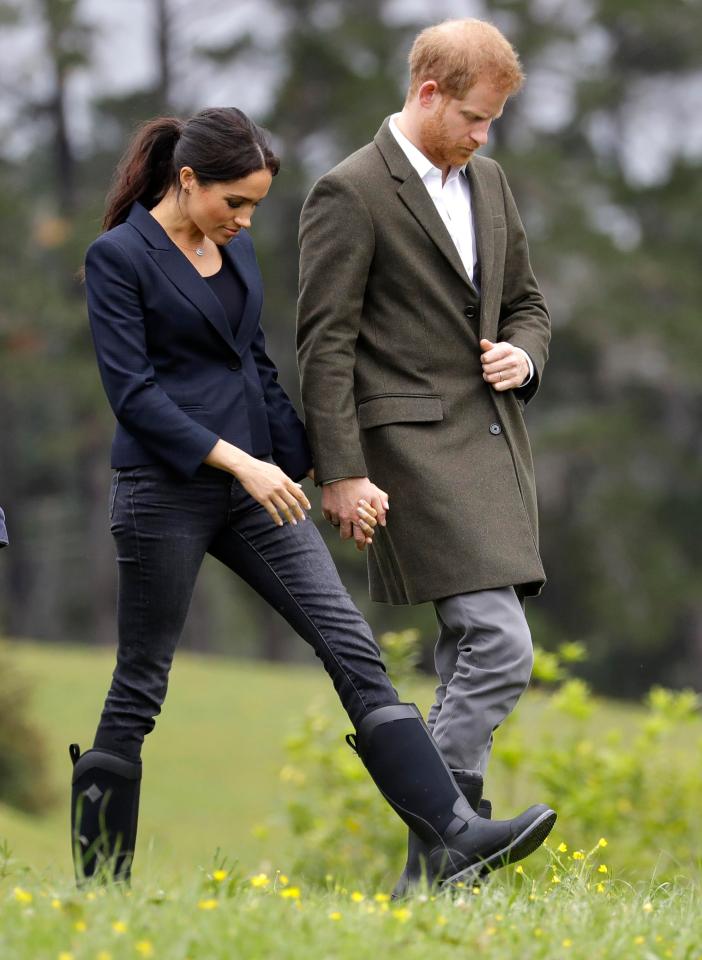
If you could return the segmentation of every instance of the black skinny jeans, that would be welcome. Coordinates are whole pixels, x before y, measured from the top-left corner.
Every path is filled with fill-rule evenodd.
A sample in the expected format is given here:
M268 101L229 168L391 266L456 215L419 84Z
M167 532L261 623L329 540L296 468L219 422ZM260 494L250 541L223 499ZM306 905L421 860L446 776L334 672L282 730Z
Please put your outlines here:
M111 750L131 759L138 760L144 737L151 731L165 698L170 668L187 613L196 577L206 552L214 556L253 587L312 646L329 674L354 727L369 710L399 701L388 678L372 633L342 584L325 544L311 519L277 528L266 511L229 474L203 465L192 480L183 481L166 466L148 465L116 471L113 478L110 502L111 530L116 543L119 575L117 664L93 745Z

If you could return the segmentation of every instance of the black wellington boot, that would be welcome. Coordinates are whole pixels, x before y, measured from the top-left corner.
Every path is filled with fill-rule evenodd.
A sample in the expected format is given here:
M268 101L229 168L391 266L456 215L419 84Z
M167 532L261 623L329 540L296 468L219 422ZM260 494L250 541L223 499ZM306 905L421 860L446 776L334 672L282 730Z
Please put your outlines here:
M437 883L468 882L494 869L522 859L538 848L550 832L556 820L556 813L544 804L535 805L511 820L497 821L480 818L461 792L423 720L419 709L411 704L397 704L375 709L364 716L358 726L354 743L358 753L379 789L396 812L430 849L429 862Z
M419 888L423 878L429 887L436 881L429 861L430 847L421 840L419 836L410 829L408 833L407 861L402 873L392 892L392 899L398 899L409 896ZM479 772L465 770L452 770L455 781L469 804L483 819L491 819L491 803L482 798L483 778Z
M78 744L71 744L69 750L73 764L71 818L71 836L76 877L78 884L99 873L102 878L129 882L136 838L139 797L142 768L141 762L133 762L117 754L101 749L90 749L81 755Z

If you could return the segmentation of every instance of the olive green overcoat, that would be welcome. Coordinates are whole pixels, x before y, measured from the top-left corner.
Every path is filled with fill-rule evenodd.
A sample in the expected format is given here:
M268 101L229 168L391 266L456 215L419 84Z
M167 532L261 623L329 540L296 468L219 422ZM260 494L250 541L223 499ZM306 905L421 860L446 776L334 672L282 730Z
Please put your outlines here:
M475 287L423 183L392 135L387 118L373 141L325 174L312 188L301 214L298 353L303 403L318 483L350 476L367 476L389 494L388 527L378 530L368 558L371 598L395 604L416 603L460 593L514 584L522 595L538 594L545 578L538 550L537 510L534 473L522 409L537 389L547 357L550 328L547 310L531 269L524 230L502 169L492 159L475 156L467 166L480 268ZM482 379L479 338L511 342L529 352L536 374L527 387L499 394Z

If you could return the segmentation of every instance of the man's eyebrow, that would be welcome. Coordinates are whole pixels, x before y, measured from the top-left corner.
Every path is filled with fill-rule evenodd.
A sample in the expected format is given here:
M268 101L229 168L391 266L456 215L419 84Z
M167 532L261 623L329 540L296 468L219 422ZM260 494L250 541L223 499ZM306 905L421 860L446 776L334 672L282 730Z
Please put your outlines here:
M502 117L503 111L493 116L489 114L485 114L465 107L462 111L463 114L472 116L479 120L492 119L498 119Z

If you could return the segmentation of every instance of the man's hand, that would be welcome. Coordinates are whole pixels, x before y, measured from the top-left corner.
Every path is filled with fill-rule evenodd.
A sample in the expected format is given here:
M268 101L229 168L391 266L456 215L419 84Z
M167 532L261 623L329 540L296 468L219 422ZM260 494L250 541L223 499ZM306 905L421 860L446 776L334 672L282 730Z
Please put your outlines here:
M363 550L372 543L373 529L377 523L386 526L386 514L389 509L388 495L365 477L342 479L322 486L322 512L326 519L340 529L340 538L344 540L354 538L357 549Z
M493 389L500 392L520 387L529 375L529 365L524 351L507 342L501 342L493 343L486 339L482 339L480 343L483 379L492 385Z

